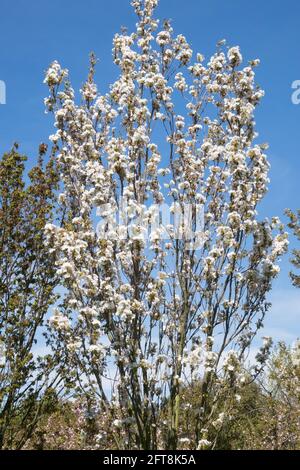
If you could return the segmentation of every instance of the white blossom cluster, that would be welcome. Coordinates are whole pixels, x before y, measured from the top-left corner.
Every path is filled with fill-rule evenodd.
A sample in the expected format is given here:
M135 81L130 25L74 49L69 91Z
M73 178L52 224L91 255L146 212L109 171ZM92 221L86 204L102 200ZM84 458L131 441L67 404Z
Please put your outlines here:
M48 248L56 253L58 273L67 292L60 312L56 310L51 320L54 336L71 367L75 366L106 404L107 398L102 383L113 365L117 377L112 382L112 393L117 393L120 407L129 399L135 402L137 423L151 415L153 404L159 406L166 388L177 393L183 380L183 371L190 371L192 379L201 375L208 378L220 366L223 353L232 343L248 346L267 310L266 295L279 270L277 261L287 248L287 238L278 219L258 221L257 205L267 192L269 166L263 145L256 143L254 111L264 93L255 85L254 69L258 61L245 65L239 47L221 48L207 62L200 53L193 61L193 52L184 35L175 36L168 20L161 27L152 14L159 0L134 0L132 4L138 17L137 30L130 34L124 31L114 37L113 56L120 73L107 94L100 94L94 81L95 57L91 58L89 76L81 91L82 104L76 104L75 95L68 79L68 72L54 61L45 76L51 93L45 102L47 109L54 112L56 132L51 138L56 150L61 176L60 207L65 214L63 226L47 225ZM140 208L152 204L203 204L205 209L204 243L200 251L185 249L190 240L176 240L172 235L166 244L159 229L152 233L150 247L145 246L140 225L133 223ZM119 197L126 198L126 217L132 219L132 237L126 231L126 227L109 225L109 221L119 209ZM104 239L96 235L97 208L100 212L102 230L111 230ZM223 364L224 373L234 372L234 356L229 354ZM210 443L204 438L198 448L206 448ZM213 342L215 335L222 339Z

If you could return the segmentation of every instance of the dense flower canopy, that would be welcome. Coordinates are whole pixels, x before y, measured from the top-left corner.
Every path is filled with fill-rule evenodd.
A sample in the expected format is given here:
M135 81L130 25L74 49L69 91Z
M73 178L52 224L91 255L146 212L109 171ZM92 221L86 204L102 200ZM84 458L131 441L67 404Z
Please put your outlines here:
M46 230L49 250L56 255L57 273L65 289L65 298L52 315L49 341L64 358L65 373L75 372L81 390L99 399L102 407L109 413L119 410L118 424L126 434L126 446L156 447L159 437L157 418L165 400L169 399L168 446L176 447L178 426L179 391L182 384L202 379L204 391L229 375L240 385L246 381L240 361L262 323L268 307L266 296L279 269L277 260L287 249L287 238L278 219L258 221L257 206L267 192L269 166L263 145L256 143L254 112L264 93L255 83L254 68L260 63L257 59L245 64L239 47L227 48L223 40L218 44L216 53L207 60L200 54L195 55L185 36L175 35L169 20L160 24L154 15L157 0L133 0L132 5L138 18L135 32L115 34L112 57L119 70L119 76L106 94L99 93L94 77L96 58L91 56L89 76L81 91L81 101L78 105L66 71L57 61L52 63L44 79L51 93L45 101L47 110L55 114L56 133L50 137L56 151L62 185L59 201L65 222L60 226L48 223ZM197 207L203 207L204 218L202 227L188 233L175 230L171 222L165 226L157 223L157 207L169 206L171 216L179 206L182 213L190 207L190 224L195 228ZM204 392L199 404L196 435L200 447L210 445L206 438L206 429L210 413ZM270 346L267 339L262 348L260 359L267 353ZM121 213L121 223L114 222Z

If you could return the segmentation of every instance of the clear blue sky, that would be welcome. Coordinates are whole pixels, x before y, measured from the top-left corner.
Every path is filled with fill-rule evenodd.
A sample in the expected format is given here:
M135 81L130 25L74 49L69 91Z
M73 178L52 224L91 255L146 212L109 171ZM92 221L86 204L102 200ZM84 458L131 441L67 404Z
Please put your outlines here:
M128 0L0 0L0 79L5 81L7 89L7 105L0 105L0 153L9 149L14 141L21 143L21 150L33 158L39 143L46 140L52 131L52 119L44 114L43 98L48 94L43 82L43 74L50 62L56 59L69 69L74 89L79 89L87 74L88 54L93 49L100 60L97 72L97 80L101 91L106 91L108 85L117 75L111 60L112 35L124 25L132 29L136 20ZM239 45L245 59L261 58L261 64L257 71L257 81L267 93L257 113L257 126L261 141L270 143L269 156L272 167L270 191L261 208L261 216L282 215L285 207L300 208L299 188L300 184L300 107L291 103L291 85L294 80L300 80L300 0L247 1L243 0L161 0L157 13L160 18L172 18L175 32L183 33L191 43L194 50L201 52L207 56L213 53L217 40L226 38L229 45ZM286 257L282 263L282 273L276 282L271 296L274 305L266 323L265 334L270 333L276 339L285 339L291 341L300 336L300 291L291 287L287 275L289 266Z

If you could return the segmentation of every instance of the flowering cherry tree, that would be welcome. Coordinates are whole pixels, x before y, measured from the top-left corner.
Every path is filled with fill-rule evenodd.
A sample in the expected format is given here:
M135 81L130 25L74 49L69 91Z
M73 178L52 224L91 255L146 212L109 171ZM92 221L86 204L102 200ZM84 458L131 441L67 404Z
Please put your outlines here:
M77 103L66 71L55 60L44 77L51 93L45 101L47 110L54 113L56 132L51 138L56 152L61 176L60 206L64 214L64 226L46 225L48 248L55 257L59 275L64 288L64 298L50 319L49 341L63 360L63 375L76 383L77 391L95 401L115 426L116 446L120 448L177 448L180 444L181 386L201 382L192 446L202 448L214 446L207 438L212 414L222 405L225 383L233 389L245 382L242 360L268 309L266 295L279 269L276 261L287 248L287 238L278 219L258 221L257 206L267 191L269 165L262 145L256 143L254 112L263 94L254 82L254 69L260 61L254 60L245 65L238 47L227 48L223 41L218 44L216 53L207 61L200 53L195 56L184 35L175 35L169 21L160 24L153 14L159 0L133 0L132 5L138 18L135 32L122 31L114 37L113 56L120 75L105 95L100 93L94 80L96 60L91 55L89 75L81 90L81 103ZM184 229L184 216L176 227L172 221L178 208L183 215L189 207L190 232ZM170 222L162 225L156 208L170 207ZM201 228L196 223L198 206L203 208L204 216ZM264 344L258 361L262 362L270 344ZM227 411L220 414L218 425L226 418Z

